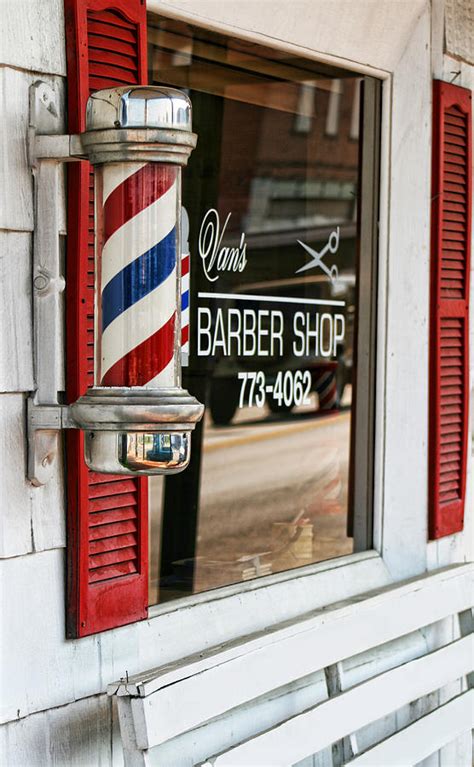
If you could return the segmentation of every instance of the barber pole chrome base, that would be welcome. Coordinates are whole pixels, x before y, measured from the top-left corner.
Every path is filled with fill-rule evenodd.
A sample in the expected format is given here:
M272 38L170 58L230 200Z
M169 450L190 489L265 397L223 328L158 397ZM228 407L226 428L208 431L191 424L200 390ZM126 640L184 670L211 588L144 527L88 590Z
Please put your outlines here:
M91 470L109 473L134 474L148 474L177 473L185 469L189 462L191 451L191 432L202 417L205 407L186 391L179 388L141 390L126 388L102 388L98 387L90 390L70 407L71 416L85 432L85 460Z

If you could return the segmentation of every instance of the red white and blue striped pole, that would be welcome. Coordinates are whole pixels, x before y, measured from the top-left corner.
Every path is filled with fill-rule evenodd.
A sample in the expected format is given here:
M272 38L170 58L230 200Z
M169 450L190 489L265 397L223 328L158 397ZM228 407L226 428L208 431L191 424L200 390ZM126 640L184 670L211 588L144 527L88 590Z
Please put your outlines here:
M100 278L96 331L97 344L96 385L103 386L159 388L177 386L178 366L176 356L178 259L177 254L178 208L178 170L177 166L154 163L139 164L130 162L102 165L97 169L98 211L102 241L97 243Z
M190 262L189 239L189 218L186 210L183 206L181 209L181 366L189 366L190 343L189 339L190 323L189 319L190 313Z

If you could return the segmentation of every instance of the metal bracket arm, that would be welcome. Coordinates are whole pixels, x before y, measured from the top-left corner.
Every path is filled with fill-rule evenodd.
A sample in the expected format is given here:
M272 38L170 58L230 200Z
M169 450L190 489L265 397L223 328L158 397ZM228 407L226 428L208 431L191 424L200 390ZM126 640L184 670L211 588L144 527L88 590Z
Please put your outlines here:
M38 135L34 132L30 138L31 147L30 156L30 160L32 165L36 166L38 160L54 160L60 162L66 162L83 160L87 159L83 149L81 136L77 134L67 135Z
M51 477L58 452L60 430L67 428L79 428L70 415L69 407L65 405L36 405L31 397L27 401L28 455L28 476L33 485L41 486L47 483Z

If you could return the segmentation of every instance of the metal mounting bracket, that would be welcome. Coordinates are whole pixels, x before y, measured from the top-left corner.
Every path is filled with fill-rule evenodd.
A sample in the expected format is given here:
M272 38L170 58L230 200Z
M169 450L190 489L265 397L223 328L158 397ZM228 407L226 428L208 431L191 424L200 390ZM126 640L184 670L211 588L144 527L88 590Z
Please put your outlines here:
M57 457L59 432L66 428L78 428L77 424L73 421L70 415L69 406L65 405L36 405L30 396L27 403L28 435L28 476L33 485L41 486L47 483L51 477L53 466Z
M197 138L191 131L191 105L189 99L175 90L140 86L123 86L98 92L89 99L86 116L87 131L80 135L64 135L59 96L51 86L40 80L30 87L30 112L28 142L28 157L34 180L35 232L33 254L33 289L35 390L28 400L28 477L34 486L44 485L52 476L59 447L59 434L65 428L81 428L84 432L84 454L87 465L95 471L137 475L175 473L186 468L190 459L190 434L205 409L194 397L181 388L179 381L179 344L175 344L172 386L167 387L92 387L71 406L63 405L63 326L62 295L65 285L62 269L58 207L61 163L88 159L93 165L124 161L185 164Z
M27 408L28 428L28 454L27 471L29 480L36 486L42 486L51 478L58 449L59 434L62 429L75 427L68 415L68 408L59 403L59 394L63 389L63 329L62 294L66 283L62 274L58 208L59 192L59 169L62 162L84 159L80 135L62 135L61 107L58 93L48 84L39 80L29 88L29 106L28 159L34 178L35 233L33 251L34 358L36 391L30 395Z

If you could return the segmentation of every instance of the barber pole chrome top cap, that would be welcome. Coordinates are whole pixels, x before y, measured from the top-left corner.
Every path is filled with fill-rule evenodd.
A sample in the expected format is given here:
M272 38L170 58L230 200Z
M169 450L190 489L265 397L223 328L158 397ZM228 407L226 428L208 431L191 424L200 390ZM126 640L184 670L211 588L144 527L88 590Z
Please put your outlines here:
M89 97L86 110L86 131L82 136L82 144L90 162L94 164L119 161L162 162L186 165L192 149L196 146L197 136L192 131L192 109L190 100L186 94L176 89L159 86L122 86L96 92Z

